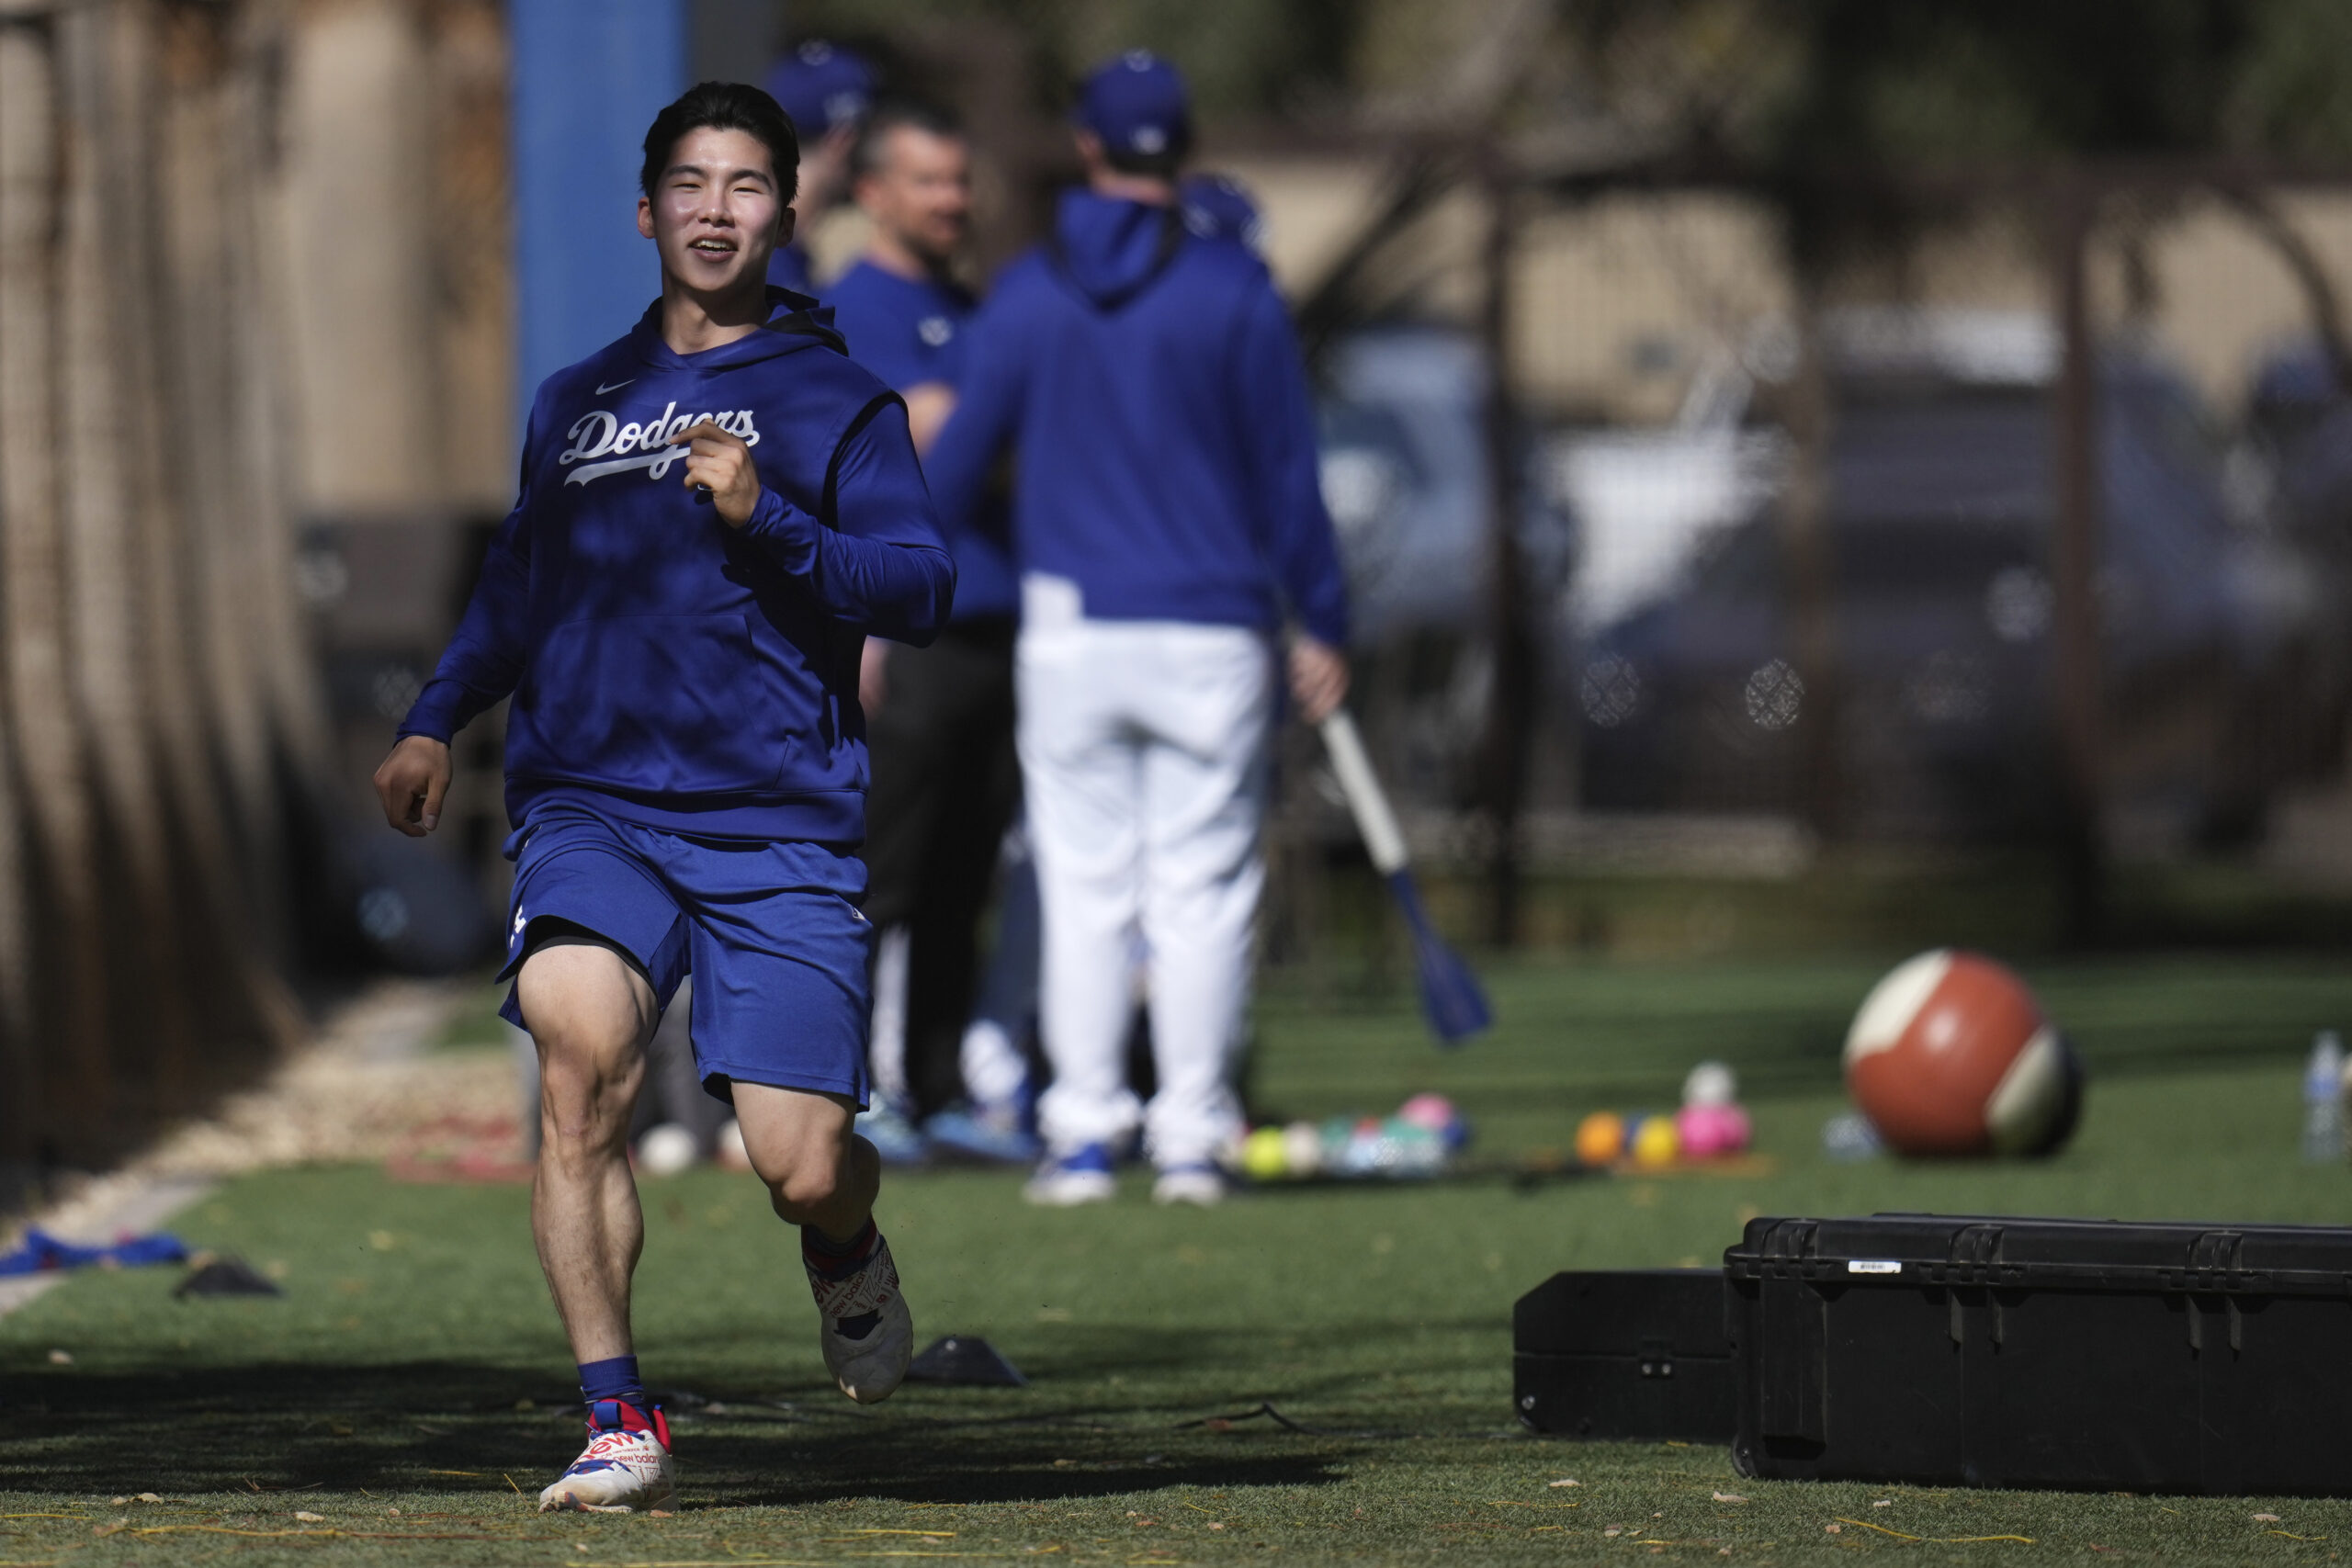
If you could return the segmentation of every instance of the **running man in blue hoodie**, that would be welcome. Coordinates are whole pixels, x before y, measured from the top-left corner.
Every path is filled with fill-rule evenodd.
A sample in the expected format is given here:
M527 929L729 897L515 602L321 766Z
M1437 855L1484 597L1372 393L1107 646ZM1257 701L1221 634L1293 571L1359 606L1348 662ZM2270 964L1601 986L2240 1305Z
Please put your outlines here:
M644 1230L625 1145L650 1035L687 970L696 982L692 1042L707 1089L733 1103L751 1161L781 1219L798 1227L828 1369L853 1400L887 1398L905 1373L913 1331L891 1257L873 1221L879 1161L851 1127L865 1100L868 930L859 911L865 754L855 682L867 633L921 644L947 619L954 584L898 397L850 359L811 300L764 285L772 251L789 235L797 147L788 120L758 88L707 82L663 110L647 134L638 225L659 253L662 294L628 334L541 384L528 421L518 502L498 532L460 626L375 780L390 825L414 837L435 829L450 776L448 740L469 718L512 694L505 764L514 876L504 1015L531 1032L541 1055L543 1141L532 1202L537 1250L577 1359L590 1415L588 1450L540 1495L541 1509L650 1507L675 1491L665 1422L645 1395L631 1339L628 1292Z
M1216 1202L1225 1190L1215 1158L1240 1127L1230 1078L1249 993L1280 630L1290 624L1289 685L1306 719L1319 720L1346 693L1344 587L1321 494L1311 400L1286 312L1264 266L1243 243L1189 232L1174 183L1191 138L1185 88L1173 68L1140 51L1101 67L1083 85L1076 133L1089 184L1063 198L1050 239L1008 269L969 331L960 402L926 464L952 536L968 523L999 451L1018 448L1013 536L1023 599L1016 661L1019 748L1045 919L1040 1025L1055 1077L1039 1108L1048 1156L1026 1191L1041 1204L1093 1202L1114 1195L1113 1151L1142 1122L1160 1201ZM1123 1069L1140 951L1159 1087L1148 1109L1137 1107Z

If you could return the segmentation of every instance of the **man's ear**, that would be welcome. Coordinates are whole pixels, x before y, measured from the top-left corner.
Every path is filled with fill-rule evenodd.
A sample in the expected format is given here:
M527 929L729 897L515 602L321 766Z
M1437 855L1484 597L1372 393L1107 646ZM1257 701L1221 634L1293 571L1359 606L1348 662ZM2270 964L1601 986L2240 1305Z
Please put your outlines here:
M790 244L796 232L797 220L797 211L792 206L785 206L780 209L776 246L779 250Z
M637 228L641 237L651 240L654 236L653 215L650 197L640 196L637 210Z

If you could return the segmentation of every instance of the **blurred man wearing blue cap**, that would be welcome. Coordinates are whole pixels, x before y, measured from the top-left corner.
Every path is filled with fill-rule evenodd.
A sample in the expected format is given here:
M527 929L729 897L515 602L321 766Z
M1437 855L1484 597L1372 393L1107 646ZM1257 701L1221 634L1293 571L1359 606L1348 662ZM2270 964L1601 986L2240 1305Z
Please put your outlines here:
M798 45L772 69L763 85L786 113L799 137L802 152L793 240L775 251L767 281L807 296L817 293L806 242L814 221L840 202L846 191L852 152L876 92L876 75L868 62L854 51L820 39L809 39Z
M928 1152L914 1122L950 1152L1026 1164L1037 1153L1026 1131L1027 1063L988 1033L965 1041L977 985L978 929L1019 788L1013 745L1012 649L1018 598L1003 505L997 501L954 542L959 581L951 623L927 649L869 637L865 647L860 691L871 751L865 912L880 934L872 1064L879 1102L859 1127L886 1157L921 1158ZM902 100L882 104L869 116L853 157L853 196L873 227L866 250L827 291L852 356L903 394L918 451L927 450L953 407L965 367L965 328L978 303L953 274L971 222L971 152L956 123L933 107Z
M1288 316L1263 265L1246 245L1193 233L1176 185L1193 134L1182 78L1156 55L1136 51L1100 67L1082 84L1075 133L1088 184L1063 196L1051 236L1005 272L967 333L966 373L956 410L927 459L927 475L951 538L970 527L998 454L1017 449L1013 536L1023 618L1015 656L1018 748L1045 916L1040 1026L1055 1080L1038 1106L1047 1156L1026 1190L1031 1201L1056 1206L1113 1197L1113 1156L1141 1121L1160 1202L1214 1203L1225 1191L1216 1157L1241 1128L1231 1077L1250 985L1252 931L1264 879L1261 841L1282 633L1292 629L1287 682L1304 717L1318 721L1345 695L1347 611L1331 525L1321 499L1312 403ZM1139 964L1148 996L1159 1090L1140 1108L1125 1082L1124 1055Z

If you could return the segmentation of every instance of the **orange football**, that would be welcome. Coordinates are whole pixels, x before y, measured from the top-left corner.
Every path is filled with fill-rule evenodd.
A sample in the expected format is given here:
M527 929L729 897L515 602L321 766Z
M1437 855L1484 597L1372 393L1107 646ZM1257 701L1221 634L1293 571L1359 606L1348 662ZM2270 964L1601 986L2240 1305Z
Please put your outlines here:
M1843 1049L1849 1093L1891 1149L1912 1156L2034 1155L2053 1152L2071 1134L2080 1112L2081 1072L2076 1055L2020 977L1997 962L1975 953L1946 949L1922 953L1898 966L1874 986L1857 1013Z

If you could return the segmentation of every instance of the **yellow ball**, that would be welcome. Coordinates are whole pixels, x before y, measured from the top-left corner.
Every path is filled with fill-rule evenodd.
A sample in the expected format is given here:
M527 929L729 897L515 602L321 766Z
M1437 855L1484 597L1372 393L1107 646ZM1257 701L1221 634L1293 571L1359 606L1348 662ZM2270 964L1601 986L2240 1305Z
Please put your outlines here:
M1625 1126L1622 1118L1613 1112L1599 1111L1587 1115L1577 1129L1575 1144L1577 1157L1586 1166L1603 1166L1614 1163L1624 1153Z
M1270 1126L1254 1130L1244 1141L1241 1161L1245 1173L1255 1180L1279 1180L1290 1172L1284 1129Z
M1633 1161L1639 1167L1655 1168L1673 1165L1680 1156L1680 1140L1674 1119L1668 1116L1652 1116L1644 1121L1634 1141L1632 1151Z

